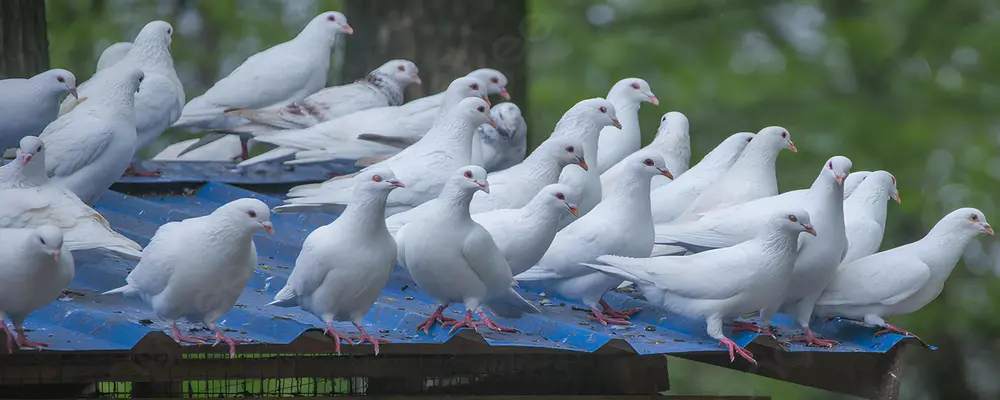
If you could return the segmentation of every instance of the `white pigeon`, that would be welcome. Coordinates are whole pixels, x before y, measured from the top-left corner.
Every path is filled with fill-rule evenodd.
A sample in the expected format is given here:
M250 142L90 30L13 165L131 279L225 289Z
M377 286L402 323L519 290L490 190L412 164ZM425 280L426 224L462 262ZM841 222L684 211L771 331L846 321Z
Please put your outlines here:
M351 321L360 333L359 345L365 342L373 344L375 356L379 354L379 339L368 334L360 323L386 285L396 261L396 243L385 227L384 219L386 199L391 191L404 186L388 168L373 168L355 176L352 202L336 220L315 230L306 238L287 283L276 295L271 305L286 307L298 306L326 323L325 333L334 338L335 350L339 355L341 339L351 340L336 333L333 321Z
M262 229L273 235L274 231L267 206L258 199L242 198L225 204L208 215L165 224L158 229L144 250L142 259L126 278L126 285L103 293L139 297L152 308L157 317L171 322L172 335L177 342L203 343L202 339L182 335L175 322L182 318L201 323L207 328L214 331L216 344L224 342L229 345L230 356L235 357L235 343L243 341L226 337L216 324L220 317L232 308L257 266L257 252L252 237L257 231Z
M72 111L49 124L39 136L46 145L46 173L53 181L66 187L74 193L86 204L93 205L97 200L129 167L136 145L134 98L144 77L142 70L134 67L128 63L120 62L106 69L92 81L101 96L91 98L77 106Z
M657 245L652 255L678 254L686 251L697 253L706 250L732 246L750 239L757 233L757 229L768 215L759 211L792 205L805 208L812 216L812 220L821 228L820 223L825 221L825 217L817 214L820 209L836 212L824 204L833 201L831 193L842 187L840 183L849 173L851 161L844 157L838 156L827 160L804 197L789 192L703 213L698 220L655 225L656 234L655 241ZM824 232L824 240L834 234L828 228ZM843 209L841 196L841 214ZM843 257L842 252L837 258Z
M564 184L552 184L545 187L527 204L521 208L496 210L478 214L472 214L472 219L481 225L488 231L506 259L513 275L517 275L531 268L542 258L558 231L560 218L565 212L578 217L576 202L579 196L577 190Z
M180 117L185 99L183 87L173 67L173 61L170 51L173 29L169 23L162 21L154 21L145 25L136 38L127 54L118 62L113 64L116 68L124 64L141 69L144 77L134 101L135 117L134 117L137 139L134 150L133 163L126 172L130 175L147 176L158 176L160 171L147 171L137 167L134 162L139 159L142 150L154 141ZM100 76L116 72L108 68L97 72L94 77L80 85L78 89L81 96L93 101L98 98L109 95L106 91L113 90L104 83L109 77ZM60 110L60 115L65 115L79 104L72 99L65 99Z
M279 108L301 100L325 87L330 63L330 53L340 33L353 34L353 30L342 13L332 11L322 13L312 19L295 38L251 56L227 76L217 82L202 95L191 100L184 108L181 117L173 126L201 130L223 129L246 123L246 119L224 115L226 110L239 108L252 109Z
M845 264L878 252L884 235L886 216L887 202L890 198L899 203L900 199L896 184L896 178L889 173L881 170L868 173L867 177L859 184L854 192L856 196L847 197L844 202L845 228L847 233L848 245L847 253L841 263ZM855 175L853 172L847 179Z
M445 326L454 324L452 331L460 327L468 327L477 330L479 325L485 325L494 331L513 332L517 330L496 323L481 309L484 306L501 318L516 318L525 313L539 313L538 309L519 295L514 288L516 284L506 259L487 230L472 220L468 208L473 193L480 190L489 192L486 170L474 165L469 165L452 174L447 184L440 194L436 209L425 216L406 225L397 233L397 256L400 265L409 272L417 286L437 300L440 305L428 319L416 327L426 332L438 321ZM463 302L466 308L465 319L458 321L443 316L442 312L450 303ZM473 312L478 313L482 321L473 321Z
M816 337L809 326L816 302L833 276L847 251L848 243L844 219L843 187L844 181L850 173L851 161L844 156L835 156L828 161L806 195L802 203L810 215L812 223L822 236L804 236L800 238L797 255L791 281L781 300L761 310L761 321L768 323L779 310L790 314L804 331L804 336L790 338L794 342L805 342L809 345L833 347L838 341Z
M238 166L247 166L266 161L282 159L294 154L296 159L285 164L297 164L323 162L338 159L354 159L377 156L390 156L420 140L450 109L464 99L472 97L482 98L489 105L484 83L475 78L463 77L457 79L450 84L438 107L415 107L412 102L396 107L380 107L360 111L306 128L281 131L254 137L256 141L271 144L280 147L242 162Z
M732 135L723 141L714 149L702 158L702 160L684 174L676 177L668 184L651 191L652 216L655 224L665 224L673 221L687 209L700 194L728 170L753 138L755 134L748 132L741 132Z
M491 109L491 116L497 127L486 124L482 125L476 130L473 143L472 158L472 163L481 166L489 172L501 171L519 163L525 159L527 144L527 125L518 106L510 102L495 104Z
M491 123L488 103L480 98L465 98L435 124L421 140L390 158L372 166L381 166L393 170L401 181L407 182L407 188L391 192L387 204L387 216L411 209L437 196L452 170L470 163L473 131L482 123ZM289 213L310 211L339 210L352 199L352 181L345 175L317 184L299 186L291 189L286 204L275 208L275 213Z
M585 160L586 154L581 140L571 137L550 137L536 148L524 161L512 167L490 175L491 193L476 193L470 206L471 213L476 214L493 210L518 208L525 205L546 185L557 183L564 168L568 165L576 165L585 170L590 169Z
M388 61L362 78L352 83L325 88L301 100L276 110L267 110L239 109L228 111L227 115L245 118L257 124L262 124L285 129L298 129L329 121L354 112L378 107L399 106L404 103L404 90L412 84L421 85L418 68L412 61L397 59Z
M142 249L140 245L114 231L106 219L92 208L85 204L73 193L60 185L51 183L45 173L45 152L43 142L33 135L23 138L15 160L0 168L0 228L33 228L45 225L56 226L64 231L64 239L69 250L79 250L98 249L107 251L117 256L133 260L140 259Z
M653 226L650 215L649 190L651 178L659 174L670 175L661 156L655 151L643 150L626 157L628 167L620 185L616 185L614 193L603 200L590 213L586 214L559 231L551 245L537 265L515 277L518 281L574 301L582 301L594 314L592 318L604 324L630 324L624 319L636 311L616 311L603 299L603 295L623 282L586 267L582 263L593 262L598 256L609 254L631 257L645 257L649 255L653 245ZM603 307L603 311L597 308L598 303Z
M0 250L0 281L3 287L0 291L0 324L6 334L8 353L13 352L15 342L14 335L7 326L6 320L10 319L16 329L16 346L41 349L50 345L43 343L30 341L26 338L23 328L23 324L30 313L57 299L73 279L75 272L73 257L64 242L62 232L56 227L44 225L33 229L0 229L0 242L5 244Z
M705 319L707 334L729 349L731 363L737 354L752 363L756 364L752 354L724 336L722 329L724 323L778 301L789 284L797 251L797 245L801 232L817 235L817 230L812 227L809 214L800 208L787 206L768 213L752 239L734 246L686 256L643 258L631 258L608 255L598 257L597 261L604 264L584 264L589 267L603 272L621 280L633 281L651 304L691 318ZM748 324L736 322L737 330Z
M870 171L856 171L851 173L845 181L845 187L844 191L845 196L845 200L850 197L850 196L854 191L871 173Z
M569 137L582 141L587 165L592 166L586 170L579 168L564 168L559 180L567 179L576 182L583 182L584 186L578 206L580 214L584 215L596 206L602 199L600 173L596 168L599 138L603 127L612 126L620 129L622 125L617 118L614 106L610 101L600 98L593 98L580 101L564 114L557 124L550 137ZM570 218L564 218L561 223L564 226L574 220ZM581 175L576 178L570 175Z
M981 233L994 234L983 213L975 208L961 208L950 213L940 220L925 237L915 242L868 256L840 266L816 304L816 315L833 316L862 320L868 324L885 328L875 335L892 332L915 337L912 333L889 324L884 318L908 314L917 311L935 299L941 292L948 277L961 257L968 243Z
M658 151L664 159L668 169L675 178L687 171L690 157L689 123L687 118L684 114L677 112L670 112L663 115L656 135L653 141L643 149ZM602 196L606 197L611 190L612 185L619 181L624 165L620 162L601 174ZM664 176L656 176L651 183L651 190L654 190L672 181Z
M510 96L506 88L508 84L508 80L504 74L497 70L488 68L482 68L469 72L466 77L474 78L486 83L486 91L488 95L499 95L509 102ZM444 92L434 94L411 100L408 104L416 108L437 108L441 103Z
M171 144L153 157L152 160L163 161L206 161L229 162L241 160L241 148L240 137L233 135L221 135L221 138L203 146L197 148L187 152L186 150L197 143L200 139L191 139ZM252 141L248 145L248 149L252 148Z
M77 98L76 78L71 72L61 69L54 69L43 72L28 79L15 78L0 80L0 146L1 150L17 147L20 139L26 136L38 136L46 126L57 118L59 109L59 97L68 92L75 102Z
M599 142L599 151L596 156L597 162L597 173L602 174L629 155L639 150L641 146L641 135L638 116L638 111L641 104L647 102L658 105L658 101L645 80L637 78L627 78L619 81L610 89L607 99L614 105L621 127L619 132L606 127L601 132Z
M723 175L702 192L682 214L677 217L677 221L697 219L699 214L715 209L727 207L778 194L777 181L775 170L775 162L780 151L787 148L797 153L797 151L786 128L771 126L761 130L746 147L741 155Z
M95 72L98 72L122 60L132 47L132 42L117 42L105 49L100 56L98 60Z

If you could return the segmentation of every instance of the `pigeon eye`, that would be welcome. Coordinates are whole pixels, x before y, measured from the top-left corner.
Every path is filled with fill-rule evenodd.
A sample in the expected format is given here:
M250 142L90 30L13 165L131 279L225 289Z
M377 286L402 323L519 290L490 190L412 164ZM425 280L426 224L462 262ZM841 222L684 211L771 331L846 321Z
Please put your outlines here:
M565 200L565 196L564 194L560 192L555 195L556 198L560 200Z
M172 34L172 29L170 28L169 27L166 31L167 34L170 35Z
M750 136L747 140L748 143L752 141L753 138L751 137Z
M382 177L378 175L374 175L372 178L372 181L375 182L382 182L383 180L383 178Z
M40 152L42 151L42 147L41 145L37 147L36 152Z
M788 215L788 220L792 222L798 222L798 218L794 215Z
M977 222L979 219L979 217L975 214L971 214L969 218L970 221Z
M469 87L474 90L479 90L479 88L478 84L471 84Z
M828 163L828 168L832 170L833 168L833 166L832 161Z
M891 182L892 180L893 185L896 185L896 178L894 176L890 176L891 178Z
M477 106L477 110L480 112L485 112L485 108L483 106L479 106L478 108Z
M654 161L648 158L643 161L644 166L645 165L648 166L652 166L654 165Z
M606 113L607 111L606 107L602 106L599 109L600 112L602 113Z
M65 83L65 78L61 76L58 76L57 79L57 81L61 83Z
M473 176L472 172L468 170L464 172L465 179L466 178L471 179Z
M641 86L637 83L633 83L632 82L631 87L634 89L638 90L640 87Z
M248 210L246 214L251 218L255 218L257 217L257 213L253 210Z
M333 15L329 15L327 18L328 21L336 21L336 17Z
M565 147L565 150L570 153L574 153L575 152L575 148L572 146L569 146Z
M401 65L396 68L400 71L405 71L405 67Z
M497 77L493 77L489 80L491 80L491 82L496 84L499 81Z
M42 245L46 245L46 243L44 239L43 238L39 238L40 242Z
M781 135L782 138L787 138L787 132L782 132Z

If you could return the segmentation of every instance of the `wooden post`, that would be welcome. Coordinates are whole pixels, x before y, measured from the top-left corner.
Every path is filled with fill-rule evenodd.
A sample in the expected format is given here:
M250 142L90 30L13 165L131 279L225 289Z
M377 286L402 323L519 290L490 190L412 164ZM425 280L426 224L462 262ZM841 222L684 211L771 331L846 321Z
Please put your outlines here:
M452 80L478 68L488 67L501 71L509 80L508 89L514 102L525 112L527 108L523 101L527 98L526 53L526 0L346 0L344 12L355 31L353 35L345 38L346 48L342 81L348 82L361 78L371 70L391 59L409 59L418 65L423 85L410 87L407 99L435 93L445 89Z
M12 77L29 77L48 69L49 63L45 13L45 0L1 0L0 5L0 79Z

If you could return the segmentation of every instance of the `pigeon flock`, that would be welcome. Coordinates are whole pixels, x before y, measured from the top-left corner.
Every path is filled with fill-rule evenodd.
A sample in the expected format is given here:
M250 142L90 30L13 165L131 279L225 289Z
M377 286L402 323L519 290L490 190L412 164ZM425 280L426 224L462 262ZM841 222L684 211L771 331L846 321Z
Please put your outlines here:
M140 297L158 318L171 322L171 335L180 343L228 343L231 356L242 340L226 337L218 321L236 302L258 263L253 235L262 230L275 235L270 213L327 212L340 216L307 236L289 279L270 306L302 308L322 321L338 352L346 336L334 330L334 322L351 322L378 355L381 338L369 334L361 324L397 265L439 303L436 311L412 329L428 332L436 326L513 332L502 320L543 311L517 293L518 285L584 304L591 313L580 316L604 325L627 325L638 310L616 310L603 298L609 291L632 284L654 308L705 321L707 334L736 355L756 364L751 354L724 335L723 325L773 336L772 318L779 312L790 314L804 335L789 339L831 348L838 342L815 335L809 325L814 317L845 317L881 328L880 333L911 334L884 319L917 311L938 296L966 246L979 233L994 234L981 211L965 207L946 215L920 241L880 252L888 200L900 201L895 177L887 171L852 171L852 161L839 154L824 161L810 187L779 194L774 164L783 150L797 151L788 130L777 125L731 135L690 168L690 121L680 112L664 113L654 141L642 148L638 112L642 103L660 104L646 80L623 78L604 97L581 100L566 112L543 143L526 155L527 125L517 104L490 102L490 94L510 99L505 75L486 67L456 78L442 93L404 102L403 89L422 83L415 63L391 59L354 83L324 88L335 41L354 32L343 13L325 12L312 19L296 37L252 56L201 95L187 102L170 53L172 26L160 20L147 24L132 42L115 43L102 54L95 75L78 86L70 71L51 70L27 79L0 79L0 146L17 149L14 158L0 169L0 237L6 244L0 257L0 313L9 348L48 346L27 339L22 326L27 315L58 297L75 276L72 251L93 250L138 262L122 286L104 293ZM171 126L207 134L169 147L155 159L238 161L240 167L264 162L294 165L340 159L357 160L360 172L290 189L285 203L272 210L256 199L238 199L207 215L162 225L145 248L115 232L92 205L122 174L157 175L134 165L138 154ZM187 337L175 325L179 318L202 324L216 333L210 338ZM441 313L453 303L466 307L460 321ZM248 148L262 143L273 148L251 159ZM759 312L760 325L739 319Z

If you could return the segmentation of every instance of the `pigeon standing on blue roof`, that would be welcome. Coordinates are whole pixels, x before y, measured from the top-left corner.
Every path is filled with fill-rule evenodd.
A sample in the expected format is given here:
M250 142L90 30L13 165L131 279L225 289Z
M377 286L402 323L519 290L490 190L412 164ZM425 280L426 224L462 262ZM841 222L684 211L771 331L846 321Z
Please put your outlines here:
M613 130L607 127L602 130L599 139L599 152L595 156L595 174L600 175L631 154L640 150L642 140L639 123L638 112L641 104L647 102L657 106L660 102L653 93L645 80L638 78L627 78L619 81L610 89L607 98L614 106L618 119L621 123L620 130Z
M515 103L506 102L497 104L491 108L491 116L495 123L495 127L488 124L481 125L476 131L473 143L472 163L483 167L490 173L507 169L523 161L525 157L527 145L527 126L520 109Z
M158 229L144 250L141 261L126 278L126 285L103 293L139 297L152 308L157 317L171 322L172 336L179 342L203 344L203 339L183 335L175 323L182 318L201 324L215 332L214 341L228 343L231 357L235 357L235 343L246 341L227 337L216 324L221 316L232 308L257 266L257 252L252 237L259 229L274 234L268 207L258 199L242 198L225 204L208 215L165 224Z
M298 306L314 315L326 324L325 332L334 339L335 351L340 354L341 340L347 338L337 333L333 325L333 321L351 321L360 333L359 344L366 342L373 344L375 356L379 354L379 342L384 340L370 335L362 325L362 320L385 286L396 261L396 243L385 225L385 205L390 191L404 186L388 168L373 168L360 173L354 177L353 200L336 220L315 230L306 238L287 283L276 295L271 305L286 307Z
M690 155L689 124L687 117L683 114L678 112L670 112L662 115L660 126L654 139L650 144L643 148L659 152L664 159L667 166L676 179L688 170ZM609 193L613 192L612 188L621 178L624 165L620 162L601 174L602 196L606 197ZM671 180L663 176L656 176L651 183L651 191L671 182ZM670 205L671 209L678 206Z
M72 280L75 274L73 257L64 242L62 232L56 227L45 225L32 229L0 229L0 243L5 243L0 248L0 314L0 324L6 334L8 353L13 352L14 345L38 349L50 346L45 343L31 341L26 338L23 326L25 320L30 313L57 299ZM8 319L12 322L17 333L16 337L9 329L6 323Z
M0 80L0 153L7 149L17 147L20 139L26 136L38 136L47 125L56 119L59 114L59 98L68 92L73 101L77 101L76 77L70 72L59 68L43 72L28 79L13 78Z

